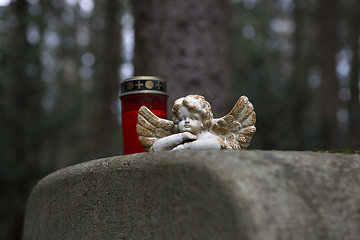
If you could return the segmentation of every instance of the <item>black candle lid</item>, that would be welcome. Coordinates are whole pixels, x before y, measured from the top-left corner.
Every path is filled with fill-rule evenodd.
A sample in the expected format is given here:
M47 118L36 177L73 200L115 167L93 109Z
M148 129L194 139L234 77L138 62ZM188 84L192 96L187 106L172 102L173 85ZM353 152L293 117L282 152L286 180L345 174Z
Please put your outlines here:
M136 76L127 79L121 83L121 96L133 94L160 94L167 95L166 84L166 82L162 79L158 77L152 76Z

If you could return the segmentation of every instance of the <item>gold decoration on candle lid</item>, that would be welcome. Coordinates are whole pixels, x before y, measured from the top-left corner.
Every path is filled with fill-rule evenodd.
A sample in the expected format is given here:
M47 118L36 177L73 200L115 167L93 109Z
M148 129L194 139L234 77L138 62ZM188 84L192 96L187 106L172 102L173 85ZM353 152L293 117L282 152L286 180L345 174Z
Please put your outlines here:
M166 82L162 79L158 77L154 76L136 76L127 79L121 83L121 96L133 94L160 94L167 95L166 86Z

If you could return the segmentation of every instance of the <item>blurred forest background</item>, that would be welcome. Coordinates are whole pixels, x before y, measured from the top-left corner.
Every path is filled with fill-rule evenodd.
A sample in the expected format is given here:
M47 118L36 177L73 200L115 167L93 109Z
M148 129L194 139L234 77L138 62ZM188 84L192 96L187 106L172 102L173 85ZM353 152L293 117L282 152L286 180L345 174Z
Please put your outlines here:
M54 170L88 160L122 153L119 89L120 81L137 73L142 73L141 64L134 68L134 53L141 56L141 42L135 40L137 31L136 18L140 18L142 14L133 14L133 10L141 12L134 4L146 4L151 2L153 8L172 13L177 10L176 4L158 8L167 1L87 0L0 0L0 214L0 239L20 239L25 206L28 195L38 180ZM241 95L247 95L254 105L257 116L257 130L249 149L310 150L347 148L360 149L359 59L360 29L360 0L240 0L224 1L214 0L209 1L190 1L198 3L193 8L201 9L202 4L212 3L211 9L225 9L226 16L221 19L221 26L228 31L228 42L223 43L229 59L224 66L224 76L230 79L224 90L218 87L205 98L219 108L222 104L213 103L214 99L228 98L227 103L229 110ZM166 78L169 86L180 86L183 82ZM194 84L190 79L185 87L189 88ZM201 88L209 87L204 79ZM215 74L220 82L222 77Z

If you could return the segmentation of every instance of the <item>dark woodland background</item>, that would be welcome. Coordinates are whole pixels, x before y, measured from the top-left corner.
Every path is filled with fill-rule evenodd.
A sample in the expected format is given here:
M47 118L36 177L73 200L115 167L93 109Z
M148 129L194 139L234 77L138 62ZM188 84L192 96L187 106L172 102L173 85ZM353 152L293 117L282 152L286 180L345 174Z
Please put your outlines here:
M212 105L216 118L228 112L241 95L247 95L254 105L257 116L257 130L249 149L303 150L360 149L359 61L360 29L360 1L356 0L176 0L104 0L100 1L88 0L0 0L0 215L0 239L20 239L24 212L29 193L39 179L60 168L97 158L122 154L119 84L121 80L134 75L157 75L167 80L169 88L169 107L177 97L193 93L203 94Z

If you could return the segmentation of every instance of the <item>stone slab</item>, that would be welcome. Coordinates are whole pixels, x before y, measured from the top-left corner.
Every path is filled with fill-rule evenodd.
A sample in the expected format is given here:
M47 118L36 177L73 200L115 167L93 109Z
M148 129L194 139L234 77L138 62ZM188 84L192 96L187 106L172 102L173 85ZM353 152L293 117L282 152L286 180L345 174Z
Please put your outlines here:
M159 239L274 239L360 239L360 155L354 155L304 152L247 151L189 151L146 153L114 157L86 162L57 171L41 180L33 190L28 202L25 219L23 239Z

